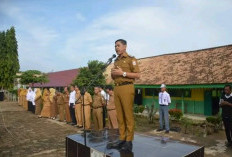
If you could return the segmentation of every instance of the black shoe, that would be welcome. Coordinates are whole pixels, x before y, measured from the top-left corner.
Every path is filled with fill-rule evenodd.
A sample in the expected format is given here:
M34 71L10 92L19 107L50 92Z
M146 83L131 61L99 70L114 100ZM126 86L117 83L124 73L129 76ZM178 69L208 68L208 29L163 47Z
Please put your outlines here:
M121 149L121 148L124 144L126 141L118 140L118 141L111 143L107 144L107 149Z
M158 129L155 131L159 132L164 130L163 129Z
M75 123L71 123L72 126L77 125Z
M126 141L121 148L120 151L127 152L132 152L132 148L133 146L132 141Z
M232 142L227 142L226 145L226 147L232 147Z
M169 130L166 130L165 133L168 134L169 134Z

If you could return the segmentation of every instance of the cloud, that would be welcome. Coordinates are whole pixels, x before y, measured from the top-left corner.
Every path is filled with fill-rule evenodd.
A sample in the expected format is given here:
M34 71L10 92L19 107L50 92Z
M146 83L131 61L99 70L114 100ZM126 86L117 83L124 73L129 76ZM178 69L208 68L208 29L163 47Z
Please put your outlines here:
M49 27L45 25L40 21L37 20L39 19L34 19L25 13L24 12L22 8L13 5L9 3L7 3L3 1L0 8L2 14L3 14L7 17L13 20L14 22L12 25L16 26L16 35L18 43L18 48L19 58L21 69L21 70L38 69L46 72L56 68L56 66L55 65L50 63L49 61L51 58L52 54L51 49L51 45L56 39L59 36L57 32Z
M210 2L205 0L199 1L192 0L187 2L183 0L178 0L174 8L170 7L132 7L114 12L109 13L97 18L88 25L85 29L74 34L67 39L64 50L70 54L65 57L72 62L77 61L81 64L93 59L99 59L105 61L114 53L114 41L119 38L123 38L128 40L128 52L138 58L142 57L153 56L161 54L205 48L227 44L229 40L225 40L227 37L228 29L221 29L221 24L216 21L221 20L215 15L221 14L225 16L225 18L229 16L227 11L232 8L228 1L220 1L220 8L217 7L218 0Z
M86 20L86 18L80 13L76 13L76 17L78 21L82 21L82 22Z
M105 61L115 53L114 48L114 40L121 38L128 40L128 53L138 58L158 55L166 53L178 52L198 49L230 44L232 31L232 23L229 19L232 14L232 1L228 0L177 0L169 4L151 5L147 6L143 5L139 5L139 7L133 7L133 5L128 5L122 9L117 5L113 11L104 11L98 15L91 13L91 18L87 18L86 14L74 11L74 17L67 17L70 22L58 27L56 22L52 26L46 23L47 17L41 18L35 17L27 12L26 9L18 7L5 1L0 6L0 11L8 17L13 20L16 27L20 58L21 70L34 69L38 69L47 72L53 70L59 70L75 68L86 65L88 61L96 59ZM60 17L61 20L67 18L65 16Z

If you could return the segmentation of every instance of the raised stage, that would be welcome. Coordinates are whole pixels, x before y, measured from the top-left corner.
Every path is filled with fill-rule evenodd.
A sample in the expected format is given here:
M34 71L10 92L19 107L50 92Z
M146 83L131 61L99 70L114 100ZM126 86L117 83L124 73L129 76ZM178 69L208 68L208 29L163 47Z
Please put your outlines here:
M107 144L109 144L113 141L117 140L118 134L114 131L103 131L101 132L96 132L86 133L86 135L82 134L78 134L70 135L66 137L66 156L69 157L204 157L204 147L202 147L173 140L164 137L160 137L148 136L136 134L135 135L133 143L133 152L129 153L121 152L115 149L107 149Z

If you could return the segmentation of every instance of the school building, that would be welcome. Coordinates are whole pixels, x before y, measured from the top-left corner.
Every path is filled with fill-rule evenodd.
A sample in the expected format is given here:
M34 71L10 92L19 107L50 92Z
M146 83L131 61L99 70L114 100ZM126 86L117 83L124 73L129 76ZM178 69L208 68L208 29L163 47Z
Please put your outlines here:
M167 89L170 94L172 101L169 109L176 108L181 109L183 113L204 115L207 116L218 114L219 110L219 99L223 91L224 84L232 84L232 45L227 45L218 47L204 49L192 51L168 54L138 59L141 75L140 79L135 81L136 94L135 99L135 104L150 106L153 102L157 108L159 107L158 100L158 94L160 90L160 85L163 83L167 85ZM113 65L110 65L106 71L107 83L113 83L113 82L109 74Z
M79 69L69 69L71 70L67 70L54 72L47 73L49 82L45 83L36 83L32 86L34 87L39 88L54 88L60 91L61 91L65 88L63 87L69 86L78 75L79 73Z

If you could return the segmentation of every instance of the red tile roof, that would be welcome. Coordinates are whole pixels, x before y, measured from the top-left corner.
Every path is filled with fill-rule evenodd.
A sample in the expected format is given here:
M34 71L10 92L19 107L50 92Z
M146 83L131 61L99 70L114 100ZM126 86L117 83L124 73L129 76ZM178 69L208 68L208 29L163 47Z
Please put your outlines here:
M79 69L70 69L72 70L68 70L55 72L48 73L48 77L49 81L48 83L40 84L38 83L34 84L34 87L64 87L70 85L72 82L76 77L79 73Z
M228 83L232 83L232 45L228 45L224 46L199 50L193 51L183 52L179 53L162 55L138 59L139 61L139 65L141 73L140 79L136 80L135 84L158 85L164 83L170 85L198 84L209 84ZM113 83L110 75L110 69L112 68L112 64L107 68L106 73L107 79L107 83Z

